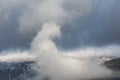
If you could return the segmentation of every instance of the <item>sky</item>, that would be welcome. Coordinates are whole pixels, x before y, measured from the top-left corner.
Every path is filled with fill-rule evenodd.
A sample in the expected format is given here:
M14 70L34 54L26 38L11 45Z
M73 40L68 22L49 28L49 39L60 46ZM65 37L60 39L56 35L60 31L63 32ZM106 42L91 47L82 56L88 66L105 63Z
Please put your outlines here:
M119 6L120 1L118 0L95 0L97 1L91 0L85 0L87 1L81 0L76 0L74 1L70 0L66 0L61 2L63 8L65 9L66 13L69 13L63 22L61 21L62 26L61 31L61 37L59 38L54 39L58 48L65 50L73 50L77 48L94 47L102 47L112 45L119 45L120 43L120 35L119 37L120 31L120 4ZM30 48L30 44L36 35L42 24L41 21L42 16L37 18L39 12L34 12L35 10L32 12L32 8L37 4L36 7L43 1L41 0L35 0L37 1L29 0L31 1L25 0L5 0L7 1L0 0L0 51L6 50L9 49L17 49L15 48L22 49L26 49ZM32 21L34 16L35 16L34 21ZM52 16L52 18L56 17L57 15L56 16ZM51 2L54 3L55 3L55 1ZM42 14L41 11L40 14Z

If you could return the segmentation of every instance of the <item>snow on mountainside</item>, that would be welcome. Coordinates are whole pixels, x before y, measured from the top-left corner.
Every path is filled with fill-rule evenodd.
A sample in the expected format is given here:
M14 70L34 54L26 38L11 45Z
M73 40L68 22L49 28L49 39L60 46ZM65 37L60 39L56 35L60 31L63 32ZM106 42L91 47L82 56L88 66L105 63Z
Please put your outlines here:
M83 57L75 55L76 56L70 55L72 54L68 54L64 56L74 58L80 60L78 59L83 60L88 60L96 62L99 64L101 64L107 61L118 58L120 57L110 56L89 56Z
M3 52L4 53L0 53L0 62L14 62L14 63L18 62L31 61L35 59L35 56L28 54L30 53L25 52L21 53L22 52L12 52L8 54L7 54Z
M30 78L35 77L36 73L37 75L36 71L35 71L30 67L35 64L34 60L31 59L30 61L30 59L26 61L25 60L21 60L20 62L20 60L16 62L15 61L14 59L12 63L12 61L8 61L2 60L0 62L0 80L26 80L23 78ZM93 61L97 61L99 65L100 64L104 64L109 68L112 70L117 69L115 70L119 69L120 71L120 63L117 62L119 62L120 62L120 59L115 59L115 57L102 56L100 57L90 57L85 59L89 59ZM96 80L120 80L120 78L113 78L111 79L93 79ZM116 62L117 63L117 67L116 64Z
M98 64L102 64L107 61L109 61L113 59L116 59L118 57L108 56L96 56L94 57L88 57L88 59L89 59L98 63Z
M35 62L33 61L27 61L23 62L14 63L10 62L0 62L0 79L3 80L24 80L22 79L17 79L19 78L23 78L23 75L25 77L30 77L31 75L31 77L36 74L35 73L31 68L31 65ZM21 75L22 77L20 77Z

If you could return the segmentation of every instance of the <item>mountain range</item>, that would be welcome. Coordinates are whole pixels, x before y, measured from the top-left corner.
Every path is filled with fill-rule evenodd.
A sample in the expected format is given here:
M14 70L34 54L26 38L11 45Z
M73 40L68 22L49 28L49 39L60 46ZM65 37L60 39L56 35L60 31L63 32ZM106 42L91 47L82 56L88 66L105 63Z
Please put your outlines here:
M23 61L21 62L0 62L0 80L24 80L26 78L32 78L36 76L37 72L32 69L31 67L34 63L35 65L35 61ZM107 79L102 78L100 79L91 79L94 80L120 80L120 58L110 57L106 57L102 56L100 57L95 57L90 59L97 61L98 61L100 65L104 65L108 68L112 70L113 72L112 76L107 78ZM48 78L47 80L49 80Z

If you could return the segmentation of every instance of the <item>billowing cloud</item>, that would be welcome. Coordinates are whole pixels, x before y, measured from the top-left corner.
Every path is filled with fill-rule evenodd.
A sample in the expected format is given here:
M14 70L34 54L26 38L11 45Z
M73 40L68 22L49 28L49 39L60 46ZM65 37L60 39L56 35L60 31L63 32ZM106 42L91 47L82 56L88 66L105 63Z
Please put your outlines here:
M97 47L101 47L110 45L114 44L119 45L120 43L120 35L119 37L120 31L120 8L119 10L120 6L119 5L120 1L116 1L112 0L108 1L107 1L102 0L98 1L95 7L87 16L83 16L81 17L79 16L71 22L69 22L63 26L69 26L69 28L67 27L62 29L63 35L61 39L58 43L58 45L60 45L65 48L71 49L71 48L73 49L81 47Z
M58 44L59 46L70 49L72 48L86 46L102 46L114 44L118 44L120 43L120 39L119 35L120 31L119 23L120 19L119 1L114 1L112 0L108 1L100 0L102 1L95 0L97 1L91 0L85 0L87 1L81 0L76 0L72 1L72 0L59 1L60 4L56 4L57 5L62 5L62 7L58 12L58 7L55 7L56 10L53 11L53 9L47 6L49 2L53 8L55 6L51 3L55 3L57 2L53 0L46 3L46 5L46 9L51 10L51 13L44 14L45 10L44 11L42 7L44 7L42 3L45 1L40 0L32 1L34 0L27 1L29 0L8 0L4 1L0 0L0 36L1 40L0 41L0 45L2 45L0 50L5 49L17 47L21 47L28 48L30 43L35 35L36 35L37 31L41 28L42 22L46 21L46 19L54 19L54 21L58 15L59 20L60 20L60 18L64 17L64 20L59 21L60 22L63 23L64 28L62 28L62 37ZM48 18L49 15L53 15L49 17ZM15 38L10 38L12 36ZM65 11L62 10L64 9Z
M65 0L67 1L59 1L59 4L56 4L57 3L57 1L53 0L48 2L44 4L45 1L41 0L35 0L37 1L29 0L31 1L25 0L9 0L3 1L1 0L0 3L0 30L1 36L0 34L1 40L0 39L1 50L4 49L19 47L28 48L30 43L35 36L36 34L40 29L43 22L51 19L60 23L66 24L65 23L65 21L71 22L73 18L75 18L78 16L84 15L90 12L93 7L93 1L91 0L84 1L82 0L75 0L74 2L71 0L72 1ZM63 6L62 8L56 7L60 5ZM59 19L61 18L65 18L63 20ZM52 5L54 2L56 5ZM46 9L49 10L49 11L46 12ZM42 8L45 7L47 8L45 9ZM9 38L12 36L13 36L13 38ZM73 7L69 6L72 5ZM53 6L54 8L54 9L52 8ZM52 7L47 7L50 6ZM76 4L77 2L77 6Z

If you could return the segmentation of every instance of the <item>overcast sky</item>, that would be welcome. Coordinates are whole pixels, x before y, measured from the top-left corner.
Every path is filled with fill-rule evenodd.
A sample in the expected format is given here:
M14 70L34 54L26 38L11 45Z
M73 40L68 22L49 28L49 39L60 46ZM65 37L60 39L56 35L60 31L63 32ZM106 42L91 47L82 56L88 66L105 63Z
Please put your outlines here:
M66 12L71 13L68 15L72 15L72 20L71 20L70 16L63 22L61 31L62 34L60 39L55 39L57 46L63 49L73 49L83 47L101 47L115 44L118 45L120 44L120 0L74 0L66 0L62 2L63 6ZM37 1L31 0L0 0L0 51L8 49L15 48L26 49L30 47L30 44L33 39L35 36L40 25L39 23L39 19L35 18L35 22L36 21L34 24L30 24L26 23L25 22L23 19L23 15L28 14L25 20L32 21L31 19L33 16L32 14L38 13L36 12L32 12L31 7L35 6L35 4L39 4L43 1L41 0L35 0ZM23 26L22 23L25 23ZM30 13L30 14L27 13L31 12Z

